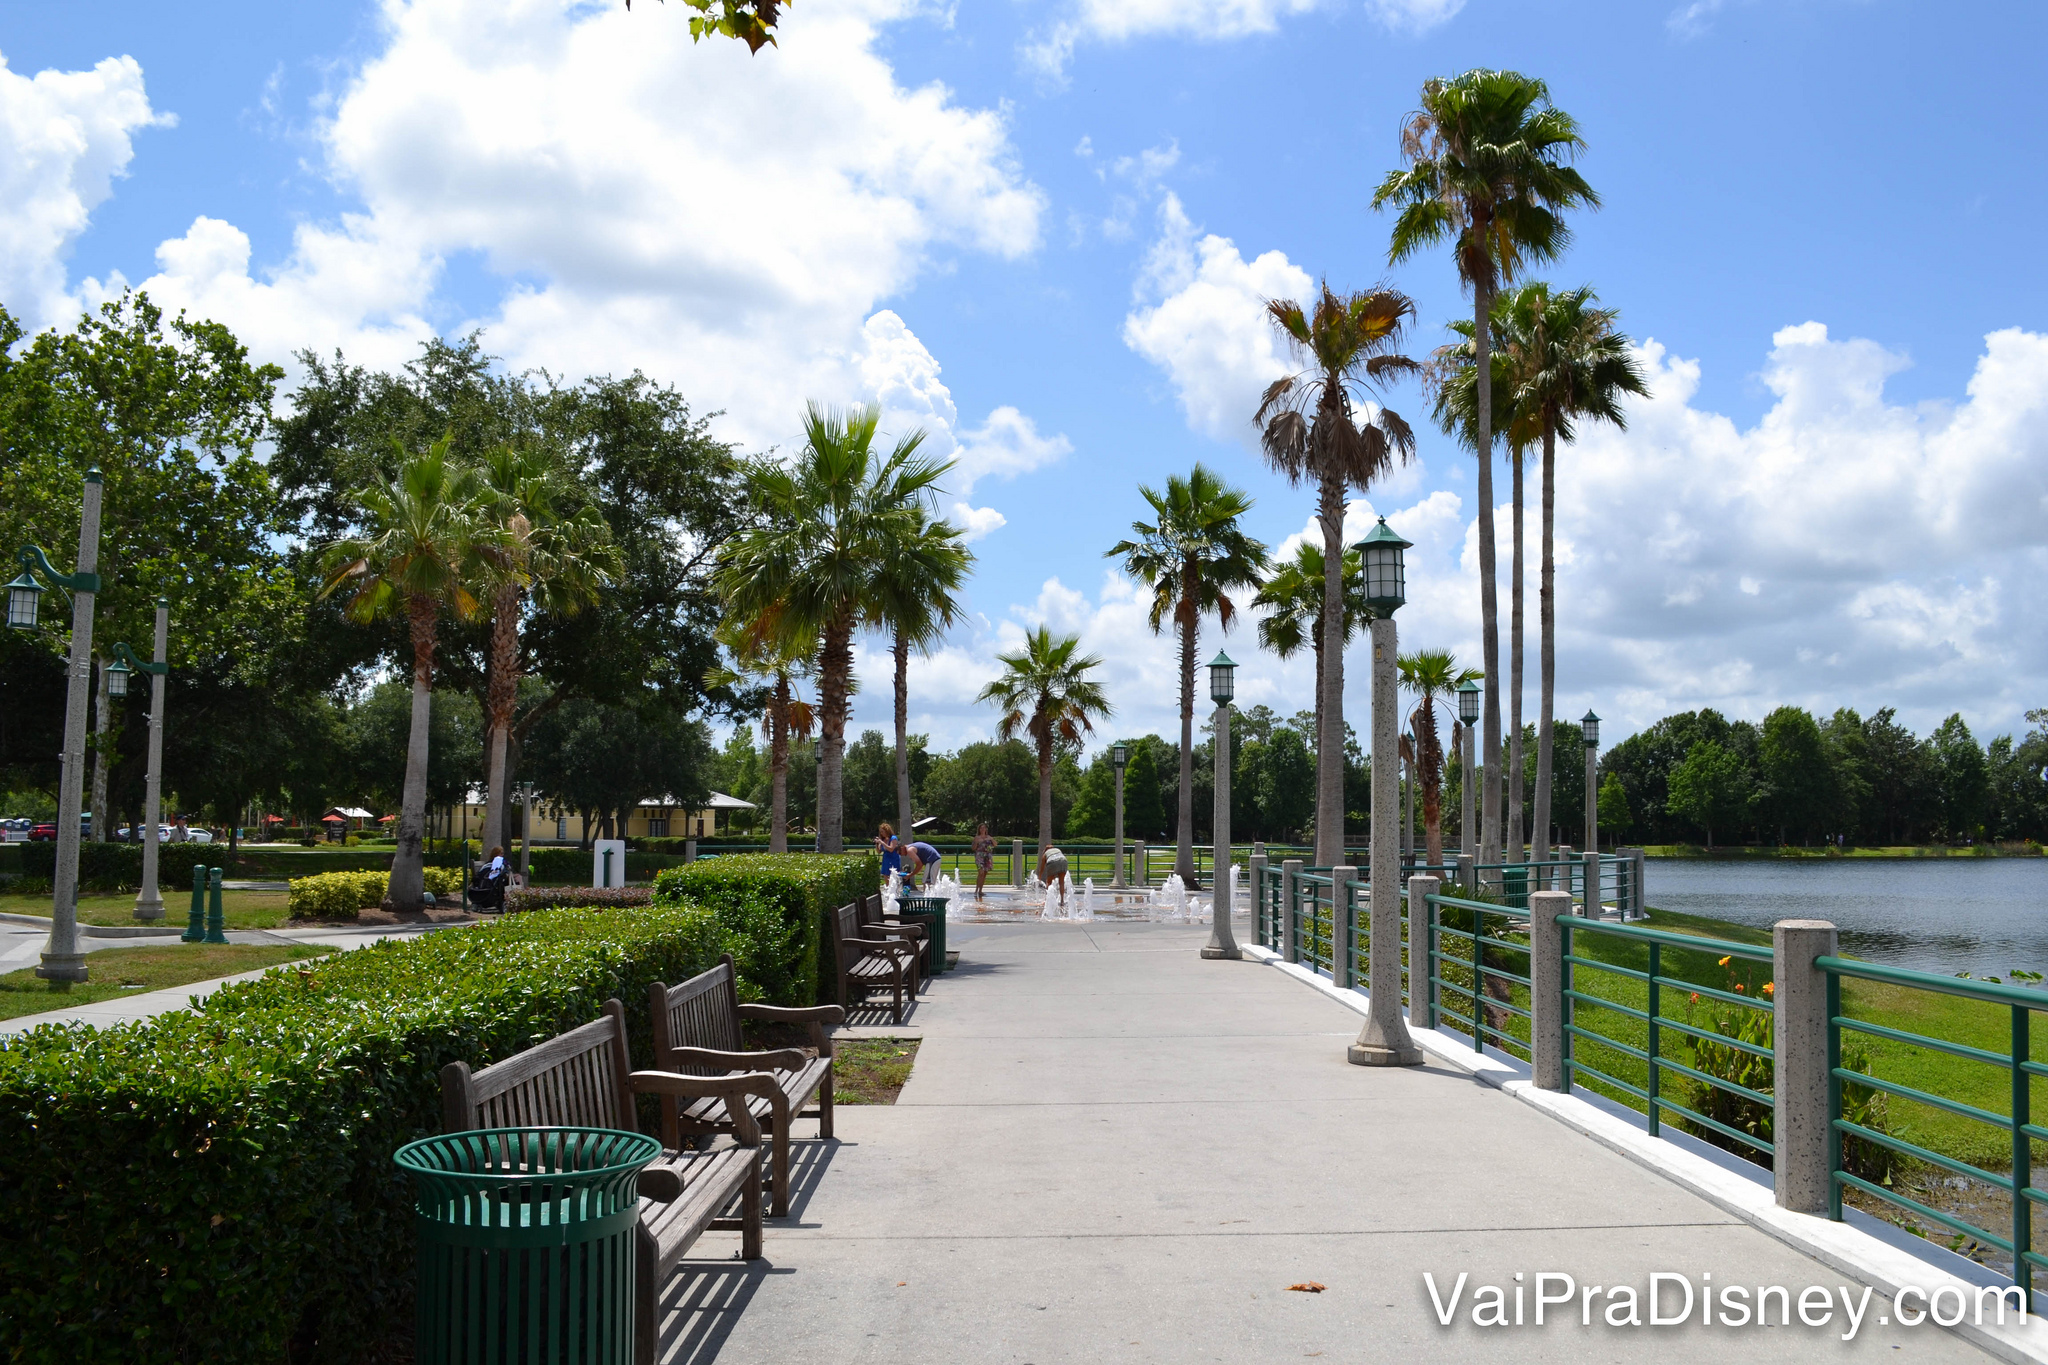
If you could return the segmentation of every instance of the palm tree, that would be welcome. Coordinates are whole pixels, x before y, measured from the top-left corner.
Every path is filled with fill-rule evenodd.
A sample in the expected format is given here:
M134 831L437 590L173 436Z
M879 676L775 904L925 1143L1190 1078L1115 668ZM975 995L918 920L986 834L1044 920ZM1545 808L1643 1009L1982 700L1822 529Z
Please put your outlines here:
M413 656L412 702L405 774L387 902L393 909L412 910L424 904L423 858L431 691L438 619L444 607L465 618L482 612L474 587L489 577L484 554L503 550L503 539L478 513L484 485L479 473L449 460L450 436L444 436L422 452L408 454L400 446L397 475L356 490L355 501L364 509L367 534L332 542L324 551L325 577L321 597L348 588L347 613L359 622L398 616L408 624Z
M875 623L891 635L894 670L895 758L899 830L909 839L913 815L908 753L908 660L913 649L925 655L965 613L956 594L961 590L974 557L966 547L961 529L946 521L931 519L922 504L916 504L917 524L900 539L890 541L878 585Z
M1253 504L1248 494L1225 484L1215 473L1197 462L1187 477L1169 475L1164 493L1141 485L1140 492L1156 514L1154 523L1133 522L1136 539L1121 541L1105 554L1123 559L1122 569L1154 590L1148 624L1158 634L1170 616L1180 634L1181 736L1176 871L1190 889L1197 884L1193 852L1193 732L1197 638L1201 615L1213 611L1225 633L1234 625L1236 610L1230 590L1258 586L1267 562L1266 546L1244 532L1240 520Z
M889 547L913 536L935 484L952 465L917 455L926 433L913 430L884 455L874 450L880 417L879 406L856 406L841 413L812 404L806 409L804 449L788 465L762 461L749 470L748 483L756 524L720 549L717 583L727 610L744 618L767 620L782 642L816 639L819 683L818 850L844 851L843 754L852 687L852 638L858 627L875 619Z
M729 685L750 678L766 679L771 689L760 727L769 744L770 800L770 853L787 853L788 819L788 773L791 741L808 740L816 718L812 706L794 693L796 679L810 673L817 650L815 639L784 640L778 637L770 619L747 621L729 614L718 628L717 637L733 661L731 667L718 669L707 675L707 683Z
M1403 124L1402 153L1408 167L1390 173L1374 194L1374 208L1399 205L1388 254L1396 264L1428 245L1451 241L1460 278L1473 292L1476 387L1474 446L1479 459L1479 558L1485 674L1482 751L1485 767L1481 857L1495 863L1500 856L1501 724L1498 676L1498 613L1491 459L1493 436L1489 320L1496 284L1514 279L1525 262L1554 259L1570 240L1562 211L1600 203L1590 185L1567 162L1585 146L1572 117L1552 105L1544 82L1512 71L1474 69L1449 80L1433 79L1423 85L1420 106Z
M508 748L521 664L520 627L523 604L529 599L536 608L569 616L591 602L621 568L622 560L603 519L590 505L574 506L574 483L537 451L504 445L489 452L482 467L484 516L498 528L503 543L487 557L494 572L490 588L491 625L486 696L487 802L482 843L510 845L506 821Z
M1316 861L1325 867L1342 861L1344 841L1343 627L1341 569L1346 490L1364 491L1398 459L1413 458L1413 434L1406 422L1392 410L1368 401L1361 421L1353 408L1384 380L1419 371L1420 365L1397 351L1402 329L1415 313L1412 301L1396 290L1379 288L1339 297L1325 285L1311 312L1292 301L1268 300L1267 311L1305 367L1270 384L1254 417L1265 458L1294 484L1315 482L1324 554L1323 670L1317 749Z
M1280 561L1251 604L1268 610L1257 626L1260 644L1283 659L1291 657L1306 645L1314 650L1316 735L1319 739L1324 671L1324 640L1321 628L1324 581L1322 547L1304 539L1291 560ZM1375 615L1365 601L1361 553L1355 547L1345 552L1341 573L1344 613L1341 635L1343 647Z
M1055 637L1043 626L1027 635L1023 649L997 656L1006 671L982 690L977 699L1002 707L997 736L1006 743L1017 737L1020 730L1030 736L1035 744L1039 777L1038 843L1041 852L1053 846L1052 809L1052 776L1057 744L1080 745L1083 735L1093 731L1092 720L1109 717L1111 710L1100 684L1086 676L1102 664L1099 656L1079 654L1079 636Z
M1442 864L1442 788L1444 758L1437 721L1437 706L1449 706L1456 689L1468 681L1480 681L1477 670L1458 668L1451 650L1423 650L1397 657L1401 682L1417 699L1409 719L1416 750L1412 769L1421 785L1428 865ZM1455 708L1448 712L1456 725Z
M1547 861L1550 822L1555 666L1554 516L1556 443L1576 439L1575 420L1582 417L1625 427L1622 394L1648 394L1647 378L1630 350L1630 339L1615 328L1618 311L1597 307L1597 296L1589 286L1552 293L1547 283L1532 282L1503 296L1493 321L1513 359L1516 416L1510 442L1524 449L1541 441L1542 453L1541 564L1539 593L1540 685L1537 762L1532 829L1533 859Z

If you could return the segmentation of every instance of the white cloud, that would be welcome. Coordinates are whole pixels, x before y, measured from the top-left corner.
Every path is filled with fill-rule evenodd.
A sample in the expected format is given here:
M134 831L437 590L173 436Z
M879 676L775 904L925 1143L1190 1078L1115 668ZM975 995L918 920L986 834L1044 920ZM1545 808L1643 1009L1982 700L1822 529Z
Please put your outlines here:
M948 511L948 518L964 530L964 540L971 542L981 539L1007 524L1007 519L998 511L993 508L976 508L964 501L955 501Z
M963 496L971 493L977 482L990 476L1010 480L1060 460L1073 451L1073 445L1064 434L1040 435L1033 420L1013 406L1004 405L993 410L981 426L961 433L957 468L950 477L950 486Z
M1318 0L1075 0L1044 29L1029 37L1019 51L1025 65L1053 82L1063 81L1074 51L1082 41L1117 43L1158 36L1226 40L1273 32L1282 20L1323 7ZM1464 0L1369 0L1367 9L1384 27L1397 32L1420 33L1448 20L1462 8Z
M1247 262L1231 240L1212 234L1198 236L1176 195L1169 193L1160 206L1161 236L1149 252L1137 286L1138 306L1126 318L1122 334L1127 345L1166 372L1194 429L1217 438L1250 444L1253 440L1252 417L1264 387L1289 369L1281 343L1263 308L1266 298L1306 298L1313 284L1309 275L1276 250Z
M175 116L152 111L139 65L131 56L105 58L89 71L44 70L29 78L12 72L0 56L0 296L30 328L70 321L81 303L66 286L65 261L74 240L87 228L92 210L111 194L113 179L125 175L133 154L132 133L143 128L174 126Z

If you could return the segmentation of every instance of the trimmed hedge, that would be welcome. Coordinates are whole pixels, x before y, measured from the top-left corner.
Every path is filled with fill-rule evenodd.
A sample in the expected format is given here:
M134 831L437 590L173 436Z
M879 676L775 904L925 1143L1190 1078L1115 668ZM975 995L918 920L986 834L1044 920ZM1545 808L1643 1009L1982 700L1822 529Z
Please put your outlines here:
M871 852L843 855L741 854L700 861L659 873L653 886L656 906L693 902L717 912L742 977L760 987L769 1003L794 1007L831 1002L837 991L827 914L853 900L881 890L879 856Z
M400 1144L439 1131L439 1068L458 1058L478 1067L593 1019L611 996L626 1002L636 1065L650 1063L644 1001L652 981L679 982L713 964L722 948L714 917L691 905L537 914L358 949L224 988L193 1008L106 1030L51 1025L0 1042L0 1312L0 1357L11 1361L161 1365L348 1361L407 1321L415 1269L412 1194L390 1159Z
M138 889L141 883L143 848L140 844L87 842L79 846L79 890L110 893ZM227 848L222 844L159 843L158 882L160 889L189 889L193 866L227 866ZM21 844L21 871L28 876L54 882L57 846L53 840Z
M570 847L536 847L532 853L530 863L530 884L535 885L591 885L594 871L594 856L591 851ZM680 854L672 855L639 853L628 848L625 874L628 881L650 881L660 870L683 864Z
M648 886L628 886L613 888L575 887L548 887L507 890L505 908L507 912L527 912L566 907L585 908L616 908L645 906L651 904L652 890Z
M289 917L297 919L356 919L361 908L378 906L386 896L391 875L386 871L341 871L290 880L287 905ZM435 896L439 902L460 901L464 880L460 869L424 868L424 889Z

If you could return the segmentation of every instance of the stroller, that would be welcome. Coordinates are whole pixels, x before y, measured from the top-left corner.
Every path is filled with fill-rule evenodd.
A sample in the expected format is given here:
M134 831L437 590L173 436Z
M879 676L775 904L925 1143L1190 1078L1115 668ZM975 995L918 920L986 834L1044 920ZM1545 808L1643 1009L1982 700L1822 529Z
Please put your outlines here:
M503 913L506 888L510 878L509 868L501 865L496 873L491 872L489 864L477 866L472 876L468 888L469 901L475 910L486 913Z

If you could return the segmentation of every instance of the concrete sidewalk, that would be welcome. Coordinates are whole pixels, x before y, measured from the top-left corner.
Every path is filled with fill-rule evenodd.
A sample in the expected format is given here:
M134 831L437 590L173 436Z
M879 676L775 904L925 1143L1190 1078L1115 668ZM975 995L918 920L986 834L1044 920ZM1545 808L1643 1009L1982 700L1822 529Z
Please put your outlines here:
M1838 1290L1851 1281L1568 1127L1444 1065L1382 1072L1345 1064L1359 1015L1262 965L1199 960L1205 927L1101 923L953 927L961 966L935 982L910 1022L924 1038L913 1076L896 1107L840 1107L837 1142L801 1142L793 1218L770 1221L764 1262L734 1263L738 1237L714 1233L698 1244L704 1263L669 1282L661 1356L667 1361L1080 1362L1702 1359L1985 1359L1975 1348L1937 1328L1878 1325L1892 1308L1876 1294L1850 1343ZM1581 1324L1578 1303L1534 1326L1534 1275L1559 1270L1585 1285L1630 1285L1646 1297L1652 1271L1746 1286L1826 1287L1834 1301L1830 1326L1749 1328L1692 1325L1620 1327ZM1504 1286L1512 1325L1517 1271L1530 1295L1523 1327L1475 1328L1471 1298L1483 1283ZM1422 1277L1427 1269L1447 1295L1462 1271L1471 1276L1452 1327L1440 1327Z

